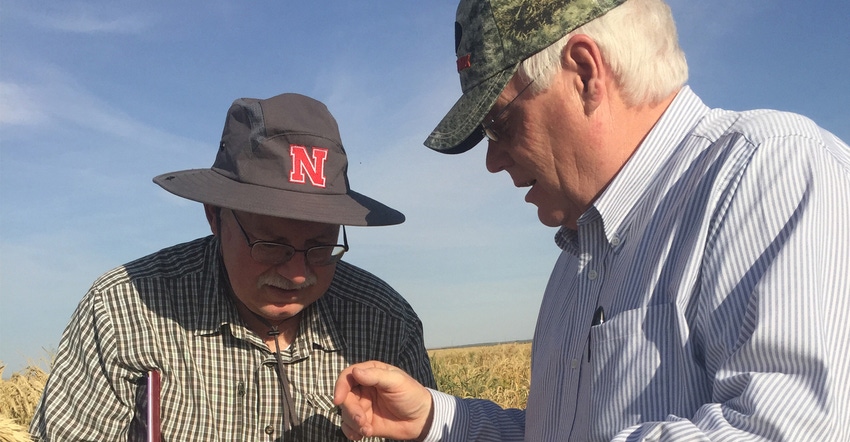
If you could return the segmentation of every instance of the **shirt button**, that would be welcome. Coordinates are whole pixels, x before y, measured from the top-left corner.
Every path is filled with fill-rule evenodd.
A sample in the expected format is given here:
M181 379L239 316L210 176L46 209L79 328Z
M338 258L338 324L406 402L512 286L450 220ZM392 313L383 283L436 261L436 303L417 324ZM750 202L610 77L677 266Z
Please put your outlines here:
M579 363L578 359L572 359L571 362L571 368L574 368L572 369L578 368L579 364Z
M264 430L266 434L271 435L274 433L274 427L271 425L267 425Z
M618 246L621 242L621 240L618 236L614 236L611 240L611 244L614 246Z
M594 280L597 279L598 275L598 272L595 270L590 270L587 275L590 280Z

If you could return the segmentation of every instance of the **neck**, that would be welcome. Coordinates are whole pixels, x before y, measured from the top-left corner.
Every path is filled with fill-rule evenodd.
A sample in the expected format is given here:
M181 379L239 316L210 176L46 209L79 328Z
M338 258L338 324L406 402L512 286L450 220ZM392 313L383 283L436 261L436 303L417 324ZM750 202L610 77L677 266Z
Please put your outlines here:
M570 229L576 230L578 217L587 210L604 191L635 152L674 99L678 90L657 103L649 103L636 106L629 106L616 94L612 95L603 107L597 109L585 144L593 148L583 151L584 158L576 161L586 171L592 171L584 174L583 186L578 187L568 198L576 203L577 210L563 220L562 225ZM577 176L582 174L576 171Z

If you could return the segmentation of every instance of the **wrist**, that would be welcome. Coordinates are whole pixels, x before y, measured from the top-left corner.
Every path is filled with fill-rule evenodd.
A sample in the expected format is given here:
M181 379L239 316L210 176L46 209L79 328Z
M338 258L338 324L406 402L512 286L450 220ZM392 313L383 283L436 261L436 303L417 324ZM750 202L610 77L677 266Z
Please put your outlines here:
M422 427L422 429L418 437L416 437L415 442L423 442L429 434L433 424L435 411L434 408L434 400L429 390L430 401L429 402L429 412L427 417Z

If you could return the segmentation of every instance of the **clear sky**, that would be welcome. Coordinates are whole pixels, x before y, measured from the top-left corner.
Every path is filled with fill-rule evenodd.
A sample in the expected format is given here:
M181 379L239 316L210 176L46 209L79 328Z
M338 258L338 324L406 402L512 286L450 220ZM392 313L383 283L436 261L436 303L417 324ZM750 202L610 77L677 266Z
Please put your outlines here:
M558 251L552 240L555 230L542 225L506 174L489 175L484 166L484 145L458 156L438 155L421 144L461 92L455 69L453 24L457 0L307 1L232 1L0 0L0 358L10 374L54 351L75 306L97 276L129 260L210 233L200 204L174 197L151 182L153 176L170 171L211 166L229 104L239 97L265 98L285 92L299 92L323 101L337 118L349 158L351 187L404 212L409 220L401 226L347 229L352 248L346 259L383 277L407 298L423 319L427 347L434 347L531 338L541 296ZM850 139L850 3L837 1L805 2L786 0L670 1L690 66L690 85L709 106L731 109L776 108L805 114L846 141Z

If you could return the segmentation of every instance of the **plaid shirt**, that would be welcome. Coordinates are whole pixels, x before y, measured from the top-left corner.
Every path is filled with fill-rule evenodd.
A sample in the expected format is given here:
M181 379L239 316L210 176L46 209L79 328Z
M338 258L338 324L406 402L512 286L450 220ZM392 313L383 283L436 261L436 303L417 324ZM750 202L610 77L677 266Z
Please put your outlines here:
M262 339L243 325L223 279L218 239L207 237L166 249L113 270L98 279L77 308L61 340L57 357L29 431L38 440L144 440L145 383L139 381L149 369L161 371L161 428L163 440L208 441L265 441L296 440L289 432L282 434L284 412L276 361ZM346 441L340 429L341 419L332 403L333 387L341 369L353 363L375 359L399 366L428 387L435 385L423 339L421 322L407 302L389 285L362 269L340 261L328 292L304 311L297 337L289 348L281 351L301 427L299 441Z

